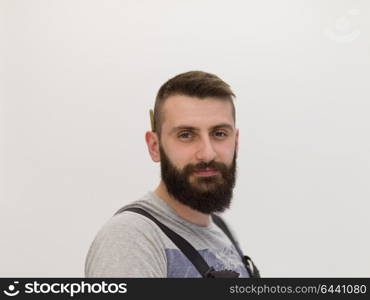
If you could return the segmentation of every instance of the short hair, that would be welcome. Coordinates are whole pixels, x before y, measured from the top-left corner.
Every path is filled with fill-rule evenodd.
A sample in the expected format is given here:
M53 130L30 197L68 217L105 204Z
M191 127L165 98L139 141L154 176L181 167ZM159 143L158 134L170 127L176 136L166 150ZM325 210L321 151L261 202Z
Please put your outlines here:
M232 112L234 121L235 123L235 108L233 100L235 96L229 85L217 76L213 74L201 71L190 71L178 75L170 79L161 86L157 94L155 102L154 111L151 122L152 122L152 131L157 133L160 138L161 128L164 119L163 115L162 108L167 98L174 95L183 95L203 99L207 97L212 97L231 102L232 108Z

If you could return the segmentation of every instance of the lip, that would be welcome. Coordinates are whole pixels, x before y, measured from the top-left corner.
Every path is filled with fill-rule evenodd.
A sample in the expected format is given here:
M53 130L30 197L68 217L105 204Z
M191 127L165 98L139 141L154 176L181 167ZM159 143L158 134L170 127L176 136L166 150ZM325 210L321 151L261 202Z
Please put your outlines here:
M213 176L218 174L219 173L218 170L214 169L207 169L205 170L200 171L196 171L193 173L197 176L203 176L201 177L208 176Z

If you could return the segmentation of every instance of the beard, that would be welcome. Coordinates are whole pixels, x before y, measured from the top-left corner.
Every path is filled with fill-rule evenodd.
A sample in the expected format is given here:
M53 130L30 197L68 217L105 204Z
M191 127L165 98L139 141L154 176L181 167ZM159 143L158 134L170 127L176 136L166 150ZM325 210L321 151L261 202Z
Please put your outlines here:
M202 162L198 164L189 164L179 170L169 159L161 145L159 148L160 151L161 177L167 189L168 193L180 202L202 213L209 214L216 212L222 212L230 206L236 179L236 151L234 151L234 156L230 167L223 163L213 161L207 162ZM218 171L216 175L203 177L194 175L194 171L205 171L207 167Z

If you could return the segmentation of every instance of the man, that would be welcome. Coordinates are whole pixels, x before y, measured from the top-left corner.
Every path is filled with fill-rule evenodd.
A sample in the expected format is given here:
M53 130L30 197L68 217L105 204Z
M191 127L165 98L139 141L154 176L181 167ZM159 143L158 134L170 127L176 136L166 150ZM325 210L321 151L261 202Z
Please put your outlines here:
M222 212L230 206L235 182L239 134L239 130L235 128L235 110L233 100L234 95L229 86L215 75L199 71L192 71L175 76L162 85L157 94L152 122L152 131L146 132L145 138L150 156L154 162L160 162L161 170L161 180L158 186L153 192L149 192L139 200L124 207L109 220L98 233L88 252L84 273L89 277L245 277L256 276L255 266L243 256L232 236L228 237L227 229L223 229L214 213ZM187 246L180 247L176 239L184 239ZM128 210L133 207L141 208L141 211ZM173 238L172 231L181 238Z

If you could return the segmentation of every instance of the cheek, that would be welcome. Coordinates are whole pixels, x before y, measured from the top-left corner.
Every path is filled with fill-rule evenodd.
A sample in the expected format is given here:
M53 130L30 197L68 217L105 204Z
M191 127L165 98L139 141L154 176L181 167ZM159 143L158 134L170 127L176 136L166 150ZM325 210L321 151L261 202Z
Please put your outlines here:
M172 150L167 150L166 152L171 161L177 168L181 169L186 165L192 162L193 153L190 148L184 147L168 146L170 147L167 148Z
M218 156L218 160L227 164L230 164L232 161L234 156L235 148L235 144L231 144L231 143L227 145L221 145L216 149Z
M219 155L217 160L229 166L232 164L234 156L235 150L235 146L229 146L228 148L224 148L218 152Z

